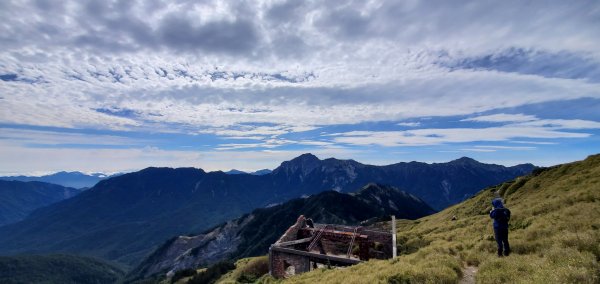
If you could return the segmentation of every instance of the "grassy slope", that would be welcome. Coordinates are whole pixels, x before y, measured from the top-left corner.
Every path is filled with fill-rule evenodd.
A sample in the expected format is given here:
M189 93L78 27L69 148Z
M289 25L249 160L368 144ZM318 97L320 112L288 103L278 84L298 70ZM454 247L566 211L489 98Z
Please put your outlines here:
M216 283L223 284L229 284L240 283L236 280L239 279L242 274L247 273L252 268L261 265L265 265L268 272L268 256L262 256L258 257L253 257L237 260L235 264L237 268L233 270L222 276Z
M224 274L218 279L216 283L221 284L230 284L241 283L237 280L244 274L252 273L258 266L259 268L258 270L264 271L261 273L268 273L268 256L261 256L257 257L250 257L237 260L235 263L236 268ZM186 284L193 277L185 277L175 282L174 284ZM166 279L156 282L159 284L171 284L171 282ZM208 269L206 268L201 268L196 270L197 273L200 273ZM264 282L263 278L266 279L269 277L266 275L260 279L259 282ZM276 281L273 279L268 279L272 282Z
M436 214L414 221L399 220L398 227L399 256L396 260L372 261L344 269L317 270L287 279L288 283L410 283L455 283L462 277L462 268L467 265L474 265L480 268L475 280L480 283L600 283L600 167L600 155L594 155L583 161L557 166L487 189L470 199ZM496 245L493 236L493 231L488 213L491 208L490 203L497 191L502 196L513 214L509 236L513 252L510 257L500 258L495 256ZM273 282L269 277L263 277L264 282ZM458 218L455 222L451 220L454 215Z

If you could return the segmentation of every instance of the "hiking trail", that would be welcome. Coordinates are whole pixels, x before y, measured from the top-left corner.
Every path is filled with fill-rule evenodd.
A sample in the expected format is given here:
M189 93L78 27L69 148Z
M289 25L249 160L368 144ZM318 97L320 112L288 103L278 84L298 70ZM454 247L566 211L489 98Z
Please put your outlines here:
M463 277L459 282L459 284L474 284L476 283L475 279L475 275L476 275L478 271L478 267L472 266L468 266L463 269Z

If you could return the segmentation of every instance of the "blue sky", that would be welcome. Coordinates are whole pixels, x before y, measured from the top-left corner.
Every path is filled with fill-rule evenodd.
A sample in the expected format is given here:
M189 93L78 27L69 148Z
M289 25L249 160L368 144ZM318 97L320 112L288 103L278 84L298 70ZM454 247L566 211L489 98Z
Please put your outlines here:
M381 165L404 161L445 162L465 155L486 162L508 165L530 162L539 165L549 165L581 159L600 150L600 5L597 1L564 2L480 1L461 2L435 1L202 1L3 1L0 5L0 122L0 174L37 174L65 170L92 172L132 171L150 166L189 166L212 170L272 168L300 154L311 152L322 158L334 157Z

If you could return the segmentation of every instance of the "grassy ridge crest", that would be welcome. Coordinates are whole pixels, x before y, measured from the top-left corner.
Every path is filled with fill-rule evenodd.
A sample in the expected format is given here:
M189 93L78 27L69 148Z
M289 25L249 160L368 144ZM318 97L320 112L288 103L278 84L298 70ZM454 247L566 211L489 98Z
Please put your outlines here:
M476 277L477 283L599 283L600 276L600 155L593 155L582 161L537 170L529 175L485 189L472 198L433 215L412 221L398 220L398 233L399 257L393 260L371 261L344 269L318 270L286 279L284 283L456 283L461 279L463 268L468 265L479 267ZM504 198L506 204L513 213L510 230L510 238L513 254L505 258L495 257L496 246L488 213L491 208L490 201L498 195ZM267 277L263 277L262 282L273 282Z

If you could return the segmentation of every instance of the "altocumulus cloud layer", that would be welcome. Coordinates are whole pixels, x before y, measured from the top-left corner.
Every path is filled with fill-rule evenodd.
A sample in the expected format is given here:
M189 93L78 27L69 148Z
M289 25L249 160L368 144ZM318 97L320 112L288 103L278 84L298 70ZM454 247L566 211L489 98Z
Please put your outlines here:
M110 155L123 151L128 160L143 160L134 153L145 153L148 161L131 164L132 168L148 165L161 157L188 157L172 164L199 163L202 159L190 159L190 151L173 150L177 143L162 145L139 133L170 133L174 135L204 135L209 141L202 141L204 156L241 150L255 160L259 152L281 151L285 157L307 150L324 153L345 153L353 158L368 147L381 147L380 152L405 146L458 145L453 149L430 148L448 153L541 150L539 145L557 145L556 138L592 142L600 126L598 115L557 115L543 106L563 101L584 111L600 101L600 5L595 1L557 1L535 2L511 1L150 1L37 1L1 1L0 49L0 119L5 161L11 153L29 153L33 156L60 150L67 156L74 154L73 144L103 151L115 146ZM487 142L526 143L537 146L466 145ZM435 117L433 125L422 119ZM40 169L66 167L59 164ZM1 171L11 171L3 162ZM105 140L93 135L106 135Z

